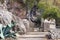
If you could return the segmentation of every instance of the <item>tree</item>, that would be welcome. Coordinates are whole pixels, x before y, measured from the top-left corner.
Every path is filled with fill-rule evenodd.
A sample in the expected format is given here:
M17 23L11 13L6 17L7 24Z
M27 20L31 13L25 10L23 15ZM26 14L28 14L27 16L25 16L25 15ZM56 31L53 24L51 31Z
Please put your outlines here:
M39 2L37 6L38 6L38 9L41 15L46 9L47 9L49 5L45 5L47 4L44 2Z
M44 14L43 12L42 16L44 19L48 18L52 18L56 19L60 16L57 15L60 13L58 8L56 7L52 7L44 11Z

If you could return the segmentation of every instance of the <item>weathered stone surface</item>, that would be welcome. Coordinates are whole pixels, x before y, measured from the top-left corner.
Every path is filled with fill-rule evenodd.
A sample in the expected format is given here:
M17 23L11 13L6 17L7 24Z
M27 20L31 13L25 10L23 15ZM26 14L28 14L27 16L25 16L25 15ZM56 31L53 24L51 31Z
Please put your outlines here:
M48 40L45 38L18 38L20 39L16 39L19 40Z
M24 35L19 35L21 36L17 37L17 40L46 40L48 39L44 36L49 32L28 32L28 33Z

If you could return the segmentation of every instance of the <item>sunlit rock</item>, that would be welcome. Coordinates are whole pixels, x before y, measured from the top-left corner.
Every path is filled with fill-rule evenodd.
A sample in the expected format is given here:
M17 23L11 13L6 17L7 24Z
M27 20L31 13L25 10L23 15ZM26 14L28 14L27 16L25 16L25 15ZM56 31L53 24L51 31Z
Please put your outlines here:
M29 21L27 19L23 19L23 22L25 26L27 31L31 30L30 29L29 25Z

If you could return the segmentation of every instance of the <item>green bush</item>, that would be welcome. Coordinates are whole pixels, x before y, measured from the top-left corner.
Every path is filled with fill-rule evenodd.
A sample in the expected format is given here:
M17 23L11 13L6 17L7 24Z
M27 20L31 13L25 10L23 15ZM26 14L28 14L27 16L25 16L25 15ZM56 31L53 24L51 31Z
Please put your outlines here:
M58 17L59 13L60 13L58 8L56 7L53 7L49 8L43 12L45 13L42 14L42 16L44 19L47 18L52 18L57 19L59 16Z

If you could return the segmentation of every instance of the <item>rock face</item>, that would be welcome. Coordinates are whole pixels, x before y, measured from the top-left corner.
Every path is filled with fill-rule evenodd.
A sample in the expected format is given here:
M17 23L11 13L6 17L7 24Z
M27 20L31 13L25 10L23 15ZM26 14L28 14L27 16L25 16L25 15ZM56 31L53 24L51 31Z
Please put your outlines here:
M0 6L1 6L0 9L1 9L0 12L0 16L2 20L1 19L0 21L2 21L2 24L6 25L5 26L12 23L10 22L13 20L19 28L21 30L25 32L27 31L25 30L29 28L29 21L26 19L21 19L20 17L13 14L6 9L3 5L2 3Z
M45 19L44 24L44 30L49 31L51 29L56 29L56 26L55 19L51 19L49 20Z
M29 22L27 19L22 19L24 24L26 28L26 31L29 32L30 31L30 27Z
M1 22L2 20L3 24L8 25L6 24L11 24L12 17L12 13L7 11L7 10L1 7L4 7L0 5L1 6L0 11L0 17L2 18Z
M49 25L50 25L48 20L46 18L44 21L44 31L48 31L49 29Z

